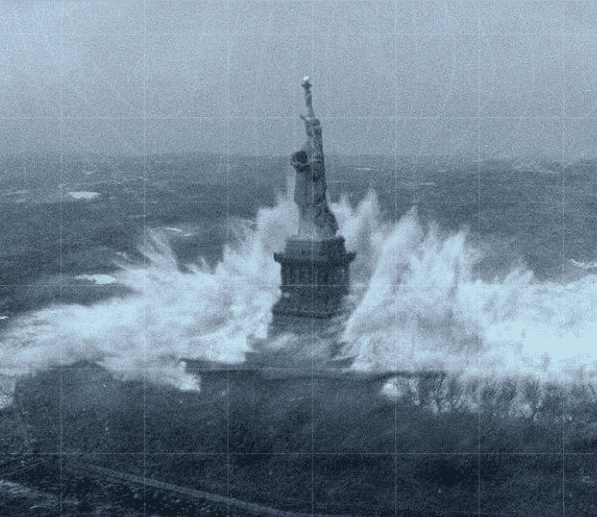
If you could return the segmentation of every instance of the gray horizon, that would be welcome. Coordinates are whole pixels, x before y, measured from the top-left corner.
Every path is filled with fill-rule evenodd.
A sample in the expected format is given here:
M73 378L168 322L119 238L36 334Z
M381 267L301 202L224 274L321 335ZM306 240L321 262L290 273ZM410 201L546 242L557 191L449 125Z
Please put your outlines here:
M597 66L593 60L597 52L597 5L591 2L251 2L82 2L6 3L0 5L0 65L5 83L0 92L0 156L45 153L141 156L156 154L200 152L250 156L285 156L298 149L305 137L299 115L305 112L301 82L304 75L312 76L314 110L322 122L325 152L338 155L417 156L462 156L467 159L540 158L566 163L597 157Z

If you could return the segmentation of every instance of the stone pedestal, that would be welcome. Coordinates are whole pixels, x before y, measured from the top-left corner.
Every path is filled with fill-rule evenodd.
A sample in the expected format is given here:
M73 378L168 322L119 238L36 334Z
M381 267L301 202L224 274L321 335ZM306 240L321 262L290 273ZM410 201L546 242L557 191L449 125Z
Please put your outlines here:
M331 318L341 314L344 296L348 294L350 282L349 273L349 265L355 257L355 253L348 253L345 248L344 238L339 236L324 240L305 240L295 237L288 239L284 253L274 253L274 260L281 264L282 272L281 297L273 308L273 319L270 332L274 334L282 332L306 333L323 331Z
M299 213L298 235L287 240L284 252L274 254L274 260L281 264L282 283L281 287L282 295L273 308L273 319L269 335L287 332L302 335L329 335L335 317L344 314L344 298L349 292L349 266L355 257L355 253L347 253L344 238L336 235L338 224L334 215L328 207L326 197L326 182L321 124L313 111L310 79L305 76L303 85L308 116L300 116L304 123L307 140L300 150L292 155L291 164L296 169L296 179L294 197Z

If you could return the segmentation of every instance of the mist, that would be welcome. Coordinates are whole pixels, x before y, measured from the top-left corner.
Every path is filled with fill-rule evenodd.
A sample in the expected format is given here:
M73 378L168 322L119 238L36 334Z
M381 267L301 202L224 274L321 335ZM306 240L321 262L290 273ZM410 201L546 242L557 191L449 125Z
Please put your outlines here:
M594 158L595 67L597 8L592 2L463 2L133 2L59 2L20 4L7 2L0 6L0 68L5 82L0 97L0 156L26 152L51 153L92 153L135 156L196 151L252 155L289 155L302 131L300 81L305 74L312 77L317 112L325 129L326 152L342 154L418 155L466 155L471 158L538 157L564 162Z

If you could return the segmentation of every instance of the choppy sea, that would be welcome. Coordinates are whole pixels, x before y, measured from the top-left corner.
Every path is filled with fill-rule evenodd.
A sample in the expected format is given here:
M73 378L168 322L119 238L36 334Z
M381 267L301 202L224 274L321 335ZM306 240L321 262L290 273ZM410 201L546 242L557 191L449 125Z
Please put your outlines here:
M123 376L145 378L186 389L198 389L195 380L186 374L181 358L195 358L232 363L242 362L255 339L266 339L271 308L279 295L279 268L272 256L296 230L298 214L292 200L292 172L285 157L244 158L201 155L138 158L62 157L5 159L0 200L0 365L6 402L15 378L25 373L82 360L94 361ZM355 358L355 369L444 369L457 375L493 377L530 376L557 382L575 379L593 382L597 369L594 341L597 330L597 162L565 164L536 160L465 161L439 158L331 157L327 159L328 197L349 250L358 252L352 270L351 314L343 330L344 354Z

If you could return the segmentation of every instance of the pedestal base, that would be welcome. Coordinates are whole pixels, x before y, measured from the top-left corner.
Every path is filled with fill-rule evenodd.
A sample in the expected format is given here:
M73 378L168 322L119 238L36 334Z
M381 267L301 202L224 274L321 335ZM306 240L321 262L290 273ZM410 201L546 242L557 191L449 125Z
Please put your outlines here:
M273 308L273 320L270 330L270 334L289 332L305 334L326 332L331 319L341 314L344 309L343 299L349 290L349 266L356 254L346 252L343 236L320 241L292 238L288 240L284 253L274 253L274 259L282 265L282 295Z

